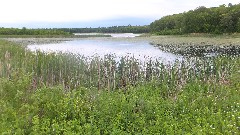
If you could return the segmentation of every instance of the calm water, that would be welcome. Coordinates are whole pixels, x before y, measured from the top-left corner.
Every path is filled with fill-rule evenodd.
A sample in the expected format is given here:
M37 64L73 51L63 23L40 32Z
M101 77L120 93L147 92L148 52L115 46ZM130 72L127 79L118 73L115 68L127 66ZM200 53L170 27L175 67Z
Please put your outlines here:
M104 57L104 55L111 54L116 57L116 59L127 56L132 57L133 57L140 60L141 61L145 61L150 59L155 60L157 59L163 62L163 63L167 63L175 61L176 59L180 59L180 57L173 54L164 52L157 48L149 44L149 41L138 40L134 41L133 40L129 40L129 38L124 38L116 40L113 39L115 38L105 38L89 39L85 38L87 39L81 39L50 44L30 45L27 47L31 50L34 51L38 50L46 52L62 52L73 53L91 57L93 56L97 56Z
M75 33L75 35L109 35L114 38L129 37L136 37L142 35L140 34L126 33Z

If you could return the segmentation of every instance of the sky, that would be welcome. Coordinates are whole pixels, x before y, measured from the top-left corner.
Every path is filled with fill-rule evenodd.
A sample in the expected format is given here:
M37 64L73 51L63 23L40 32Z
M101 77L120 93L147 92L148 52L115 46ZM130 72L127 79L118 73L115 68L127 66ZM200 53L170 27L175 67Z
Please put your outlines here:
M159 19L164 16L173 14L180 13L194 9L200 6L211 7L215 7L224 4L228 5L228 3L236 4L240 3L240 0L1 0L0 2L1 6L0 11L0 27L13 27L42 28L56 28L63 27L67 28L80 27L103 27L125 25L147 25L155 20Z

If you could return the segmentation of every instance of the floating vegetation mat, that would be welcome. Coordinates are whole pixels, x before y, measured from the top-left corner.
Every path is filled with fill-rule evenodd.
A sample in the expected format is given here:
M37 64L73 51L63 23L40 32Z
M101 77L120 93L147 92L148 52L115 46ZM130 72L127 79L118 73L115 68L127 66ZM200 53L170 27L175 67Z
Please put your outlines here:
M182 55L185 56L194 56L201 57L206 56L227 55L239 55L240 53L240 38L236 38L216 37L186 37L166 36L159 36L157 37L152 37L151 40L151 44L154 45L164 51Z

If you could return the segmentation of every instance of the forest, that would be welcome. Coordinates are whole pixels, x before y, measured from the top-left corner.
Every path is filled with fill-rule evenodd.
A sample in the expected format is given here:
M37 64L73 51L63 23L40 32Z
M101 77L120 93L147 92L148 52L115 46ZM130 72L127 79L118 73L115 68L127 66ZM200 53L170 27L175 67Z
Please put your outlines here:
M71 35L74 33L149 33L150 31L150 30L149 26L133 26L129 25L127 26L115 26L107 27L89 28L49 28L27 29L26 27L20 28L22 29L16 28L0 28L0 35Z
M0 35L70 35L70 33L69 32L65 32L61 30L55 29L27 29L26 27L20 28L22 29L16 28L2 28L4 27L0 28Z
M149 26L133 26L130 25L126 26L116 26L106 27L90 28L61 28L58 30L66 31L64 32L77 33L149 33L150 31L150 30Z
M199 7L194 10L190 10L190 11L178 14L170 15L163 17L162 18L151 23L150 26L151 32L154 33L162 35L173 35L193 33L209 33L213 34L232 33L240 32L240 4L233 5L229 2L228 6L224 5L220 5L219 7L205 8L207 7L201 6Z

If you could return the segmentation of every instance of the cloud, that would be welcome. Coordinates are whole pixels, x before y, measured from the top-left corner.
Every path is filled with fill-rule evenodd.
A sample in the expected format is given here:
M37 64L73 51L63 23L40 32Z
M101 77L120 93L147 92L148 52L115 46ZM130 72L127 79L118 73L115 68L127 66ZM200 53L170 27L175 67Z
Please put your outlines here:
M166 15L190 10L202 5L208 7L213 6L217 6L224 3L226 4L230 2L234 4L239 3L238 0L200 0L150 0L5 0L1 1L0 16L0 23L24 23L45 22L50 23L67 22L88 22L93 21L114 19L123 18L147 18L158 19L163 16Z
M91 21L103 19L113 18L122 17L120 16L129 17L133 16L136 17L142 16L155 15L159 10L152 2L157 0L148 0L150 1L142 0L123 0L119 1L107 0L8 0L3 2L4 6L0 8L0 12L5 14L0 14L0 22L10 23L14 22L39 21L55 22L80 21Z

